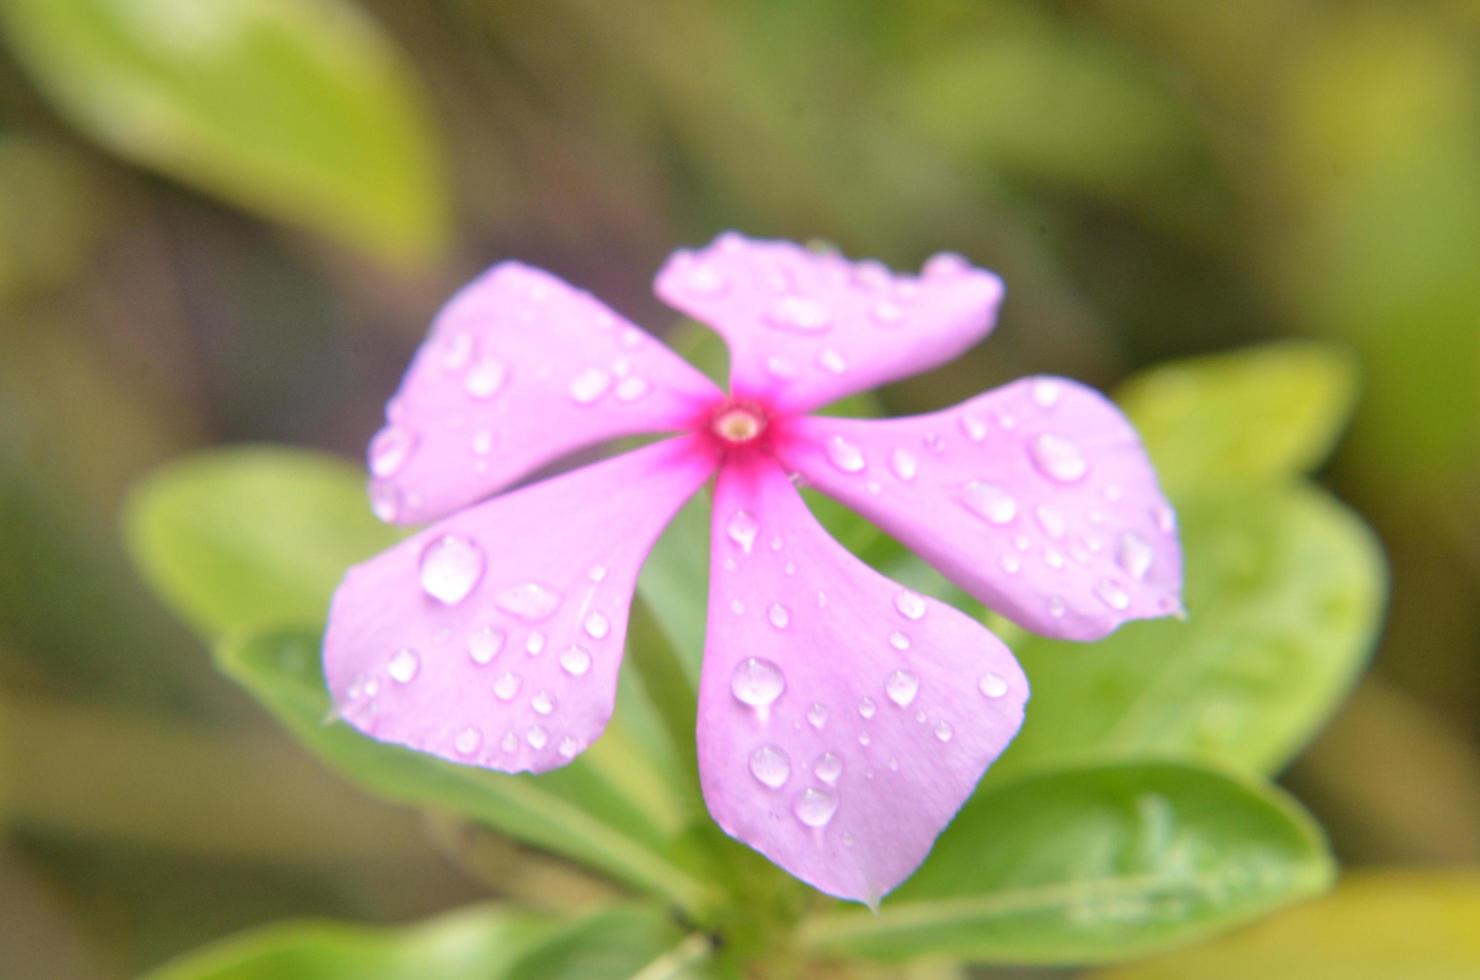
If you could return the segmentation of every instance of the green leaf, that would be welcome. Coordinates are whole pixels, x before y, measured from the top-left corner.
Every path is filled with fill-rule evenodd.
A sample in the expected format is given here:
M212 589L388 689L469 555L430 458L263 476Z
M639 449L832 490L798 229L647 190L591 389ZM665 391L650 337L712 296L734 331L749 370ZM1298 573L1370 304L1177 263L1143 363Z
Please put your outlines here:
M322 624L333 591L348 567L395 543L397 533L374 518L365 497L363 471L332 457L297 450L250 448L213 451L169 464L144 480L130 497L125 519L128 544L147 581L173 610L207 638L273 626Z
M1244 980L1253 976L1265 980L1472 980L1480 974L1480 875L1470 872L1398 871L1361 873L1345 878L1330 895L1218 940L1094 975L1094 980Z
M550 925L528 914L486 906L466 909L410 927L383 929L327 922L305 922L276 925L235 936L193 952L147 975L147 980L335 980L352 977L356 980L421 980L431 976L448 980L498 980L509 976L520 956L552 932Z
M1024 730L988 778L1090 756L1183 755L1261 771L1278 770L1304 743L1346 694L1374 642L1385 595L1385 568L1378 545L1360 519L1323 493L1312 488L1292 487L1201 498L1182 510L1188 619L1133 622L1101 642L1088 646L1025 636L1014 647L1033 687Z
M1235 481L1281 478L1311 470L1327 456L1351 414L1356 387L1354 358L1338 348L1313 342L1291 341L1174 363L1150 370L1131 379L1116 393L1116 399L1136 425L1154 461L1162 484L1174 498L1201 487L1217 487Z
M390 259L423 259L441 248L447 236L447 212L437 151L410 70L384 34L354 6L338 0L12 0L0 6L0 22L21 64L61 113L86 134L121 155L265 215L313 227Z
M625 681L619 692L617 713L604 735L572 765L537 776L509 775L447 763L432 756L366 738L345 724L328 722L329 704L321 673L318 637L308 633L280 632L223 644L217 654L221 669L252 693L308 747L350 780L381 796L409 804L442 808L480 822L520 840L573 859L640 888L659 894L694 914L717 903L716 888L697 869L701 857L676 844L698 814L698 804L672 793L676 781L665 776L665 760L644 749L645 743L633 733L627 716L648 711L640 690Z
M853 909L825 914L802 927L802 943L815 950L894 959L930 954L997 962L1073 963L1126 957L1184 942L1250 920L1286 903L1324 890L1333 868L1317 827L1295 804L1276 789L1182 762L1147 761L1044 773L981 793L971 800L942 835L922 869L885 902L879 915Z
M508 980L628 980L639 976L672 980L687 976L709 955L709 942L700 934L684 939L675 924L659 912L632 908L607 911L573 924L526 953L507 975Z

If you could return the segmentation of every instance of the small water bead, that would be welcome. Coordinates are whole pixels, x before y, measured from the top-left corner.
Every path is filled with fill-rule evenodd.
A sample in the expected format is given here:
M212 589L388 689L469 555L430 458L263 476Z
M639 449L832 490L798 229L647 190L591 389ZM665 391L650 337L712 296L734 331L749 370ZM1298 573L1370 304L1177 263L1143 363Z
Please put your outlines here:
M1130 596L1123 588L1112 580L1107 579L1100 582L1095 591L1096 595L1109 607L1117 611L1124 611L1130 606Z
M896 669L887 676L885 683L885 692L892 702L901 707L906 707L913 702L918 693L921 681L917 675L910 671L902 669Z
M896 630L889 634L888 641L893 648L900 651L908 650L911 646L911 642L907 634Z
M866 465L864 455L859 447L840 436L834 436L828 442L827 451L830 461L841 471L848 473L855 473L863 470Z
M923 266L922 271L925 277L933 279L948 278L961 275L970 270L970 264L959 254L950 252L942 252L930 257Z
M605 579L607 575L607 570L604 565L598 564L592 566L587 573L587 577L590 581L599 583Z
M877 709L876 703L870 697L864 697L859 701L858 708L858 712L863 719L869 720L875 717Z
M733 556L726 555L722 562L722 566L726 572L734 572L738 570L738 564Z
M768 619L772 626L778 629L784 629L788 627L790 623L790 614L786 607L779 603L773 603L768 610Z
M784 574L788 576L794 576L797 571L797 567L793 561L787 561L784 567Z
M493 688L493 693L500 701L509 702L517 695L522 685L522 679L517 675L511 672L505 672L494 681Z
M917 711L914 717L916 722L923 725L928 721L928 715L923 709Z
M460 731L454 740L454 748L460 755L469 756L475 753L482 743L482 735L476 728L468 727Z
M900 448L893 451L890 457L890 467L895 476L906 482L914 480L918 473L918 462L915 456L907 450Z
M491 626L485 626L469 634L467 641L467 651L471 660L480 665L487 665L501 650L505 641L505 633Z
M548 618L559 606L561 599L559 594L536 583L530 582L503 590L495 596L495 604L504 611L530 622L537 622Z
M999 699L1008 692L1008 685L1006 679L995 673L988 672L982 676L979 683L979 690L983 696L992 699Z
M646 337L643 331L639 329L630 327L622 331L618 341L622 347L628 349L635 349L641 346L645 342Z
M479 400L489 399L499 392L504 385L508 371L502 361L487 356L475 363L465 374L463 382L464 391L470 396Z
M745 613L746 607L743 601L737 598L733 598L728 605L733 614L739 616Z
M471 442L471 448L475 455L486 456L492 453L494 438L492 431L485 429L475 433Z
M818 364L829 373L836 375L844 374L847 369L847 363L843 355L833 348L827 348L818 356Z
M787 379L795 377L796 371L795 365L786 358L774 355L767 358L766 367L769 373L778 378Z
M899 613L909 619L918 621L924 616L927 610L926 602L922 596L909 590L905 590L896 594L894 598L894 606Z
M886 326L896 326L904 320L905 312L900 306L892 302L885 301L877 304L872 308L872 316L877 323Z
M988 433L987 425L980 419L970 414L963 414L960 418L960 427L969 440L976 443L982 442L986 437Z
M530 747L538 751L542 749L547 745L549 737L548 730L537 724L530 727L526 733L526 740Z
M766 314L766 322L772 326L780 329L803 333L824 333L831 326L831 315L826 306L815 300L795 294L788 294L781 297Z
M1032 542L1030 538L1026 535L1018 534L1013 539L1013 545L1019 552L1026 552L1031 549Z
M922 442L929 451L936 455L943 455L946 451L947 447L944 439L939 433L931 432L922 437Z
M838 809L838 798L829 791L812 787L808 787L798 796L794 805L794 812L798 820L808 827L820 829L829 823Z
M851 278L854 283L872 291L887 289L892 282L893 276L885 265L877 260L865 259L854 264L852 269Z
M992 524L1003 525L1011 522L1017 513L1017 504L1015 499L1003 489L993 484L972 480L965 488L961 502L970 511Z
M567 735L560 740L557 747L557 751L562 758L569 759L573 759L581 750L582 746L580 740L573 736Z
M474 351L475 344L473 336L464 330L455 334L447 341L442 350L441 363L444 369L448 371L458 371L465 367L469 362Z
M388 661L386 670L391 679L400 684L409 684L417 675L420 668L420 658L416 651L408 647L397 650Z
M507 754L512 754L517 751L519 744L518 738L512 731L508 731L503 736L500 743L502 750Z
M1162 533L1171 534L1176 530L1176 515L1171 509L1163 505L1159 505L1153 508L1152 515L1158 528Z
M1138 581L1144 580L1152 565L1154 554L1150 545L1133 532L1128 531L1121 536L1117 550L1116 560L1121 568Z
M1017 574L1021 569L1021 561L1016 555L1010 554L1003 554L1000 559L1000 565L1004 571L1010 574Z
M541 654L545 648L546 644L546 637L544 633L538 630L532 630L526 641L525 647L528 654L532 656L537 656Z
M1046 505L1038 505L1035 509L1035 516L1040 527L1052 538L1056 540L1060 539L1064 536L1066 529L1066 521L1062 512Z
M1066 561L1065 557L1061 551L1053 548L1047 548L1044 553L1044 560L1046 565L1052 569L1059 570L1065 567Z
M605 638L610 633L610 623L608 617L599 611L593 611L586 618L584 624L584 630L591 638L599 640Z
M397 426L390 426L380 430L371 441L369 451L369 468L374 476L382 478L393 476L401 470L409 458L416 445L416 436L410 431Z
M732 675L731 690L736 699L749 706L760 708L769 706L779 698L785 687L785 679L781 669L773 662L762 658L750 657L738 663Z
M1052 408L1058 404L1061 394L1061 385L1057 382L1046 379L1041 379L1033 382L1031 386L1031 397L1038 406L1045 408Z
M579 677L583 676L589 671L592 664L591 654L584 648L578 645L571 645L559 654L558 661L562 669L572 676Z
M844 770L844 764L842 758L831 751L827 751L817 758L813 765L813 772L817 779L830 786L836 785Z
M389 483L375 482L371 485L369 493L372 510L376 517L383 522L390 523L395 522L399 517L402 511L402 497L400 491Z
M545 691L540 691L531 701L531 708L538 714L544 716L550 715L553 711L555 707L555 700L552 695Z
M422 553L422 590L443 605L456 605L466 599L482 577L482 549L474 540L455 534L445 534L432 541Z
M858 735L858 744L862 747L868 748L871 744L871 737L869 733L865 731Z
M753 751L749 758L749 770L758 781L772 789L777 789L783 786L789 778L791 767L790 759L785 751L775 745L762 745Z
M777 552L781 551L784 546L783 538L778 534L772 536L769 543L770 551Z
M1049 433L1042 433L1029 442L1029 455L1036 468L1047 477L1060 483L1071 483L1082 479L1088 471L1088 463L1077 443L1066 437Z
M627 377L631 369L631 361L624 357L618 357L612 364L611 369L611 373L618 378L623 378Z
M706 296L713 296L723 293L728 287L728 281L718 270L708 263L697 262L688 268L684 274L684 285L691 292Z
M746 511L737 509L731 516L727 524L727 535L734 542L748 555L751 551L756 537L759 531L759 523L755 517Z
M934 733L936 738L943 743L950 742L954 735L954 730L950 723L946 721L941 721L934 727Z
M1048 610L1051 617L1055 619L1060 619L1064 617L1067 611L1067 605L1065 599L1059 595L1052 595L1048 602Z
M881 494L883 490L882 484L875 480L870 480L866 483L865 487L868 493L872 495L877 496Z
M814 729L821 730L825 725L829 715L828 709L822 703L813 703L807 710L806 717L808 722Z
M618 400L625 403L632 403L644 397L650 390L650 384L644 379L637 376L623 377L616 387L615 393Z
M1107 500L1111 502L1118 502L1122 500L1124 496L1124 489L1117 484L1108 484L1101 488L1101 495Z
M611 378L608 373L598 368L587 368L572 379L569 386L570 397L578 404L587 405L594 403L606 392L611 384Z

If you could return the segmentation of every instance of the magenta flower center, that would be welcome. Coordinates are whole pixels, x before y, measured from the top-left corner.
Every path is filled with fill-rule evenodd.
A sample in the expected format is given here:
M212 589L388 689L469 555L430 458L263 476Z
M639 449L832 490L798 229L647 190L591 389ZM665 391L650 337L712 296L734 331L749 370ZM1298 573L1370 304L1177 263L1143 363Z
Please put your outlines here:
M724 450L756 447L767 433L769 419L764 409L751 402L739 402L727 399L710 415L709 432Z

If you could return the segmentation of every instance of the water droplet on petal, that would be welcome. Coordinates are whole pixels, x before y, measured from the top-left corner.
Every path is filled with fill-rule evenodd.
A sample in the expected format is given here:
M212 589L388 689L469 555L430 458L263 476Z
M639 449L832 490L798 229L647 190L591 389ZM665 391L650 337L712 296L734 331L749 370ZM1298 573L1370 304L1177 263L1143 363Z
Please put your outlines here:
M826 723L829 713L827 707L820 703L813 703L809 708L806 715L808 723L815 729L821 730Z
M970 441L980 443L985 439L988 433L988 427L981 419L969 414L963 414L960 418L960 427Z
M778 356L769 356L766 362L766 366L769 373L778 378L787 379L794 377L796 372L795 365L786 358Z
M538 630L532 630L526 641L525 647L528 654L532 656L539 656L543 651L546 644L546 637L544 633Z
M548 742L549 735L547 731L541 726L537 724L530 727L526 733L526 740L530 747L537 751L543 749Z
M854 283L867 289L877 291L887 288L891 284L893 276L885 265L877 260L865 259L854 264L851 276Z
M400 684L408 684L417 676L420 666L420 659L416 651L410 648L401 648L394 653L387 665L387 672L392 680Z
M471 633L467 640L467 650L470 658L479 665L487 665L501 650L505 640L505 633L491 626L485 626Z
M778 699L785 688L785 680L780 668L773 662L761 658L749 657L738 663L732 675L731 690L738 701L753 707L767 707Z
M833 436L828 443L827 450L830 461L840 470L849 473L855 473L864 469L866 464L863 454L859 447L848 441L841 436Z
M843 356L836 350L832 348L827 348L819 355L818 362L821 367L828 372L835 375L841 375L847 371L847 363Z
M797 797L794 807L795 816L805 825L814 828L822 828L830 822L838 808L838 798L829 791L808 787Z
M1048 610L1051 617L1057 619L1063 618L1067 611L1067 606L1063 597L1059 595L1054 595L1050 597L1048 604Z
M907 482L914 480L918 472L918 463L916 457L907 450L901 448L893 451L890 458L890 467L894 474L900 479Z
M369 492L372 510L376 517L380 520L387 523L395 522L400 516L402 509L402 499L400 491L394 486L388 483L377 482L372 484Z
M455 334L447 341L442 350L441 362L444 369L448 371L455 371L460 370L468 364L474 351L474 339L471 334L464 330Z
M713 266L704 262L696 262L685 271L683 280L686 288L697 295L714 296L724 292L728 286L726 278Z
M1100 582L1095 591L1097 596L1110 608L1119 611L1125 611L1130 606L1130 596L1124 589L1112 580L1107 579Z
M611 376L599 368L588 368L575 376L569 384L569 394L577 404L586 405L593 403L606 392L611 383Z
M965 488L961 502L969 510L990 523L999 525L1008 524L1017 514L1017 504L1014 498L1003 489L993 484L972 480Z
M911 641L907 635L901 631L896 630L890 633L888 639L891 646L895 649L901 651L909 649L911 645Z
M550 715L553 711L555 707L555 700L552 695L545 691L540 691L531 701L531 708L538 714L544 716Z
M650 386L648 382L642 378L634 375L622 379L617 385L615 391L618 400L625 403L636 402L649 392Z
M768 618L773 627L780 629L784 629L788 627L790 623L790 615L786 607L778 603L773 603L768 610Z
M951 741L954 735L954 730L948 721L941 721L935 726L934 731L935 737L943 743Z
M1144 580L1153 562L1154 553L1150 545L1135 533L1127 531L1121 536L1117 552L1117 562L1121 568L1138 581Z
M989 672L982 676L979 683L979 690L986 697L993 699L1000 698L1008 692L1008 685L1006 680L998 674Z
M573 736L567 735L561 739L557 746L557 750L560 756L566 759L573 759L581 750L582 746L580 740Z
M519 744L517 736L511 731L504 733L500 744L503 751L508 754L514 753L518 748Z
M803 333L818 333L826 331L831 323L830 314L826 306L815 300L794 294L787 294L778 299L766 315L766 322L780 329Z
M727 525L727 534L732 541L739 545L746 554L750 553L755 539L759 531L759 523L754 516L743 510L737 510L732 514Z
M896 669L887 676L885 683L885 690L887 695L892 702L901 707L906 707L914 701L920 686L920 678L910 671L902 669Z
M898 305L892 302L885 301L875 305L872 310L872 316L879 324L887 326L895 326L903 321L905 314L903 309Z
M1037 521L1046 534L1056 540L1061 539L1065 533L1066 525L1064 515L1057 509L1044 505L1040 505L1035 508L1035 514Z
M482 738L481 734L476 728L468 727L460 731L454 740L454 748L460 755L469 756L476 752L481 744Z
M1078 444L1066 437L1044 432L1029 443L1029 454L1034 464L1045 476L1062 483L1071 483L1082 479L1088 471L1088 464Z
M558 661L563 670L569 674L577 677L584 676L589 670L592 664L592 657L586 649L578 645L572 645L559 654Z
M1016 555L1010 554L1003 554L1000 559L1000 565L1004 571L1010 574L1017 574L1021 569L1021 561Z
M1176 515L1169 507L1159 505L1153 509L1153 516L1159 530L1168 535L1176 530Z
M493 694L501 701L507 702L512 700L517 694L522 684L521 678L511 672L505 672L493 682Z
M475 455L486 456L492 453L494 438L492 431L485 429L475 433L471 443L471 448Z
M446 605L457 605L470 594L481 578L484 568L484 556L482 548L473 540L459 535L445 534L431 541L422 552L419 571L422 588L429 596Z
M490 398L502 388L506 379L507 372L504 364L495 358L487 357L480 360L471 367L464 377L463 386L467 394L476 399L482 400Z
M1031 388L1031 395L1034 402L1042 408L1051 408L1058 404L1061 393L1061 386L1055 381L1044 379L1033 381Z
M781 788L789 778L791 766L789 757L785 751L775 745L763 745L752 751L749 760L749 768L753 776L761 783L773 789Z
M733 614L739 616L744 614L746 607L743 601L737 598L732 598L729 604L729 608Z
M369 469L374 476L382 478L393 476L401 470L409 458L416 444L416 436L410 431L397 426L390 426L380 430L371 441L369 451Z
M594 639L603 639L610 633L610 622L604 614L598 611L593 611L586 618L584 625L585 632Z
M858 711L861 717L867 720L871 719L875 716L877 708L876 704L871 698L865 697L859 700Z
M819 756L813 765L813 772L817 779L829 785L835 785L841 776L845 765L841 757L832 752L828 751Z
M603 565L598 564L591 567L587 573L587 578L593 582L601 582L606 578L607 570Z
M926 603L923 597L916 593L905 589L894 596L894 603L896 610L907 618L913 620L919 620L924 616L927 609Z
M561 600L558 594L536 583L531 582L503 590L495 596L495 604L504 611L530 622L537 622L548 618L558 607Z
M926 278L935 279L948 278L964 274L971 268L969 264L960 254L949 252L942 252L930 257L923 266L922 271Z

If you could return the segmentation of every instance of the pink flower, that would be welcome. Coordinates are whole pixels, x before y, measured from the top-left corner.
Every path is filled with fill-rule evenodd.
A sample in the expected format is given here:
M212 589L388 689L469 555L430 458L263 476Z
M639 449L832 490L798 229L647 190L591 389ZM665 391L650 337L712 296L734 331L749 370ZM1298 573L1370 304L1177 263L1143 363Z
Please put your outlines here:
M733 357L730 394L595 299L536 269L504 262L462 290L440 313L369 449L374 509L389 522L438 522L347 574L334 599L323 651L328 683L341 716L366 734L456 761L511 772L548 770L568 763L602 733L612 711L629 610L641 562L681 503L714 478L709 608L697 724L698 763L707 807L723 829L806 882L833 895L872 902L907 878L1021 724L1028 683L1007 647L971 616L893 583L849 554L814 521L795 486L799 479L850 506L920 553L965 590L1034 632L1085 641L1103 636L1127 620L1177 612L1182 571L1173 517L1132 427L1104 397L1067 379L1028 378L927 416L876 421L808 416L817 406L952 360L990 331L1003 290L999 279L948 254L932 258L917 277L795 246L725 234L699 253L677 252L657 276L659 296L722 333ZM483 500L571 451L614 437L663 432L676 436Z

